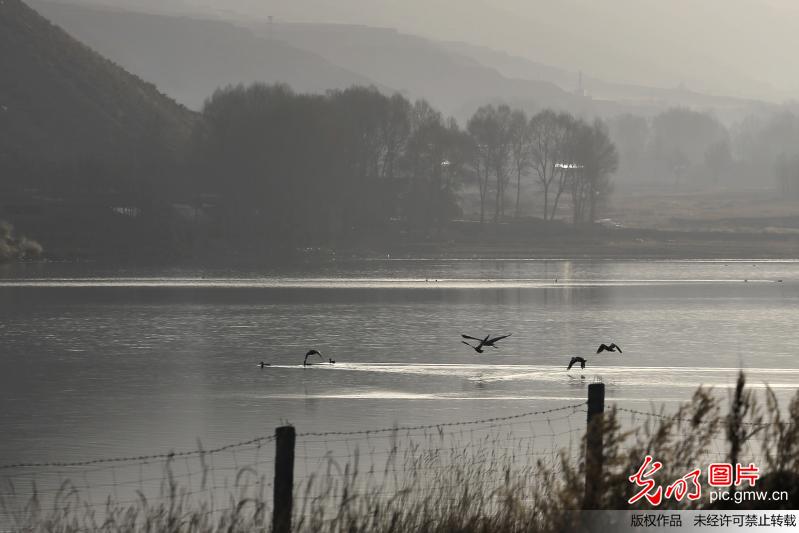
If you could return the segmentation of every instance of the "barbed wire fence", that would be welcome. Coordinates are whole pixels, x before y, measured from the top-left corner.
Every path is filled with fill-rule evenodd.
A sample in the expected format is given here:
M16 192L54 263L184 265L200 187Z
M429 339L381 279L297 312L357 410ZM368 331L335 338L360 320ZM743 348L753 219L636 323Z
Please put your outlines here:
M309 514L321 521L335 514L343 499L390 498L395 496L422 498L436 493L453 495L466 483L476 490L506 484L509 471L541 485L544 465L555 470L562 452L578 461L585 424L586 402L578 402L544 410L530 411L499 417L409 426L395 426L354 431L296 432L294 427L290 457L289 504L282 513L301 521ZM196 520L199 515L211 525L240 511L242 501L253 505L246 511L264 523L282 512L274 504L285 485L286 454L281 452L281 428L274 434L210 449L202 448L159 454L66 462L23 463L0 465L0 529L25 524L33 517L79 517L87 524L100 524L134 512L143 520L154 512L184 513Z
M148 510L179 507L211 521L224 513L232 500L241 500L259 496L266 502L272 481L269 475L274 462L275 436L265 436L212 449L203 449L199 443L197 449L160 454L80 461L13 464L0 466L0 529L11 524L23 524L34 514L39 517L78 516L92 523L101 523L116 513L136 509L145 515Z
M314 509L318 520L337 515L343 498L364 501L377 498L434 501L442 505L451 505L463 496L462 488L467 487L472 494L489 495L509 482L509 476L524 480L526 485L545 486L543 475L558 467L561 451L576 461L580 454L580 445L585 428L585 401L560 407L495 418L350 433L301 433L296 435L295 456L297 475L294 485L297 489L294 500L299 509L298 516L307 516L307 509Z
M521 501L530 495L544 496L565 463L585 466L585 509L594 508L592 489L602 476L602 412L614 408L618 422L633 428L665 420L680 422L674 415L636 410L605 403L603 383L592 383L586 401L498 417L410 426L395 426L354 431L303 432L287 425L276 429L275 434L208 449L201 447L171 453L69 462L24 463L0 465L0 529L26 525L34 517L56 520L65 516L89 526L115 521L132 524L165 516L207 524L231 523L245 518L250 524L268 527L279 533L295 528L311 530L340 515L343 507L390 501L401 507L409 502L429 501L441 506L453 505L466 496L481 499L482 508L491 508L493 498L501 497L500 487L513 487ZM729 457L724 431L712 437L700 456L709 462L719 462ZM740 457L756 462L764 461L763 453L756 443L746 442ZM688 420L676 430L675 436L689 438L693 430Z

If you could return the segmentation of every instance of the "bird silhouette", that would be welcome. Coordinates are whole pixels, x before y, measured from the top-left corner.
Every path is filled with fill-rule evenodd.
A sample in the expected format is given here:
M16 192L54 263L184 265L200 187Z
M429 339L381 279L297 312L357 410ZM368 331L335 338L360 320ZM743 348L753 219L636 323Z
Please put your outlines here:
M464 344L475 350L478 353L483 353L482 346L482 344L478 344L477 346L473 346L473 345L465 341L460 341Z
M465 341L460 341L473 349L478 353L484 353L482 348L487 346L489 347L498 348L495 343L512 335L512 334L498 336L491 338L491 336L487 335L482 339L462 334L462 338L467 339L473 340L478 342L477 347Z
M310 356L315 355L319 356L320 360L324 361L322 354L318 351L314 349L308 351L305 355L304 361L303 362L303 366L307 366L308 365L307 360Z
M600 344L599 348L597 350L597 354L602 352L603 351L614 352L618 351L619 354L623 353L620 347L614 343L607 345L603 343L604 344Z
M575 356L573 357L572 357L567 368L567 371L570 370L575 363L580 363L581 367L581 369L585 369L586 361L583 357Z

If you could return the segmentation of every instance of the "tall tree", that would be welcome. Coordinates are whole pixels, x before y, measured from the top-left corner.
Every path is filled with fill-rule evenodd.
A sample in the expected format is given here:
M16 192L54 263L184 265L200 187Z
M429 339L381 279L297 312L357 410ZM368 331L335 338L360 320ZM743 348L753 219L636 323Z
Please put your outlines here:
M467 130L473 140L474 154L473 163L478 181L478 188L480 200L480 224L484 223L489 183L489 178L492 167L492 157L494 130L492 118L492 108L487 106L479 108L467 123Z
M518 110L514 110L511 115L510 124L511 155L514 170L516 174L516 190L515 209L514 213L517 218L520 216L520 206L521 186L522 176L528 172L532 163L531 158L531 152L532 150L530 129L528 119L524 111Z
M610 176L617 170L619 161L616 147L610 139L606 126L600 119L596 119L591 125L580 120L574 127L576 132L573 138L573 147L578 167L570 180L573 210L573 223L590 222L596 221L598 206L604 202L611 191Z
M494 222L498 222L500 217L504 216L505 200L505 192L509 179L510 156L512 144L511 139L511 124L512 110L506 105L501 105L497 107L495 114L496 141L493 163L496 182L496 195L494 217Z
M474 139L478 147L481 160L480 165L484 171L483 180L481 184L481 223L484 218L489 175L494 174L495 195L494 222L498 221L504 209L504 194L508 179L509 160L511 149L511 109L506 105L497 106L487 105L479 108L468 122L467 129Z
M445 121L442 116L424 101L417 101L413 108L411 133L405 156L405 163L411 184L411 188L406 203L406 209L410 217L420 225L434 224L438 226L457 212L454 193L455 177L463 170L465 162L460 129L453 120Z
M712 115L684 108L672 108L658 115L652 120L652 156L656 169L665 175L673 177L675 185L679 184L683 177L696 175L704 164L706 151L712 145L727 138L726 128Z
M581 122L568 113L560 113L557 118L562 135L559 152L560 163L556 163L553 171L555 188L551 211L550 220L554 220L560 200L570 183L581 171L580 155L577 150Z
M382 113L379 128L382 143L383 157L381 168L381 177L391 180L396 177L398 160L406 148L411 129L411 104L399 94L395 94L387 101Z
M533 166L543 193L544 201L544 209L543 216L545 220L554 218L555 210L553 207L550 214L549 203L550 191L557 176L562 178L562 172L555 165L562 162L569 133L570 115L549 110L543 110L531 118L529 128L531 140L531 158Z

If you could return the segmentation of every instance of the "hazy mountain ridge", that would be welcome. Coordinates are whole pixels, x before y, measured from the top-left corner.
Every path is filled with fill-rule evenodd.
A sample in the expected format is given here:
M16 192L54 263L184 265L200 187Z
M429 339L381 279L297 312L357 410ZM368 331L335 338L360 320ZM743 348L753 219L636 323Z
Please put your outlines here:
M247 23L272 16L276 22L313 22L397 28L404 33L426 37L432 40L465 42L500 50L547 65L552 65L614 83L667 88L686 86L697 92L763 100L774 103L798 98L799 79L789 66L797 40L794 22L799 9L787 0L720 0L653 2L630 0L541 2L466 0L407 0L403 2L370 2L363 0L274 0L269 2L247 0L63 0L72 3L88 3L146 12L170 13Z
M310 51L346 68L355 71L411 97L427 99L435 106L460 118L468 116L478 107L488 101L514 102L531 110L547 107L578 109L585 104L573 94L548 81L507 78L491 66L485 65L469 56L449 50L436 41L400 32L394 29L353 25L297 23L265 23L253 22L248 26L262 34L270 32L276 37L296 47Z
M100 7L34 0L31 4L90 46L129 70L151 81L163 91L190 107L198 110L216 88L242 83L286 83L299 92L319 92L356 85L375 85L371 79L328 62L318 55L265 36L258 36L244 28L224 21L199 19L168 15L139 13Z
M271 22L261 19L245 20L233 17L230 22L165 14L146 14L80 3L34 0L34 5L98 51L150 81L185 104L197 109L217 87L244 82L284 82L301 92L320 92L356 84L374 85L386 92L398 91L411 98L426 98L436 107L463 120L484 102L506 102L532 112L546 107L563 108L580 114L610 116L625 112L652 115L674 105L714 111L730 121L742 117L754 107L768 104L739 98L701 94L682 87L666 88L647 87L613 82L586 75L583 80L585 95L578 93L578 73L478 45L461 42L441 42L388 28L359 25ZM177 12L179 5L173 4L171 10Z
M434 105L463 119L478 106L490 100L515 101L531 109L550 106L574 108L578 102L573 95L548 82L509 79L468 56L451 52L434 41L383 28L326 24L272 24L261 21L233 23L160 14L147 14L82 4L33 0L32 4L96 50L148 80L186 105L196 108L217 88L231 84L260 81L268 83L284 82L300 92L317 92L354 85L374 85L385 92L399 91L412 98L426 98Z
M508 78L541 80L552 83L567 91L581 92L594 101L594 106L606 115L617 111L634 112L642 114L653 114L670 107L686 107L698 109L712 109L723 115L739 116L755 107L774 106L772 104L756 100L722 95L706 94L681 87L663 88L612 82L558 67L540 63L502 51L463 42L441 42L442 46L471 57L479 63L494 68Z
M438 41L387 28L337 24L275 23L252 22L248 26L261 33L269 33L295 46L320 55L332 62L361 73L412 96L422 96L440 108L460 118L466 118L485 102L505 102L533 112L548 107L565 109L578 114L608 116L629 112L646 115L654 115L671 107L687 107L700 110L712 110L726 121L738 120L756 108L770 107L774 104L744 98L700 93L681 86L671 88L649 87L615 82L583 75L582 92L578 86L578 72L540 63L504 52L473 44Z

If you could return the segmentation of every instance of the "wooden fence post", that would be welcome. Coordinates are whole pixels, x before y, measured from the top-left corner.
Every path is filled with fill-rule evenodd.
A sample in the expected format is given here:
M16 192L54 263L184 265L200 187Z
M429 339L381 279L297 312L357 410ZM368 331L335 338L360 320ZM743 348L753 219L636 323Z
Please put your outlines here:
M294 426L284 426L276 428L276 448L273 491L273 511L272 532L277 533L290 533L291 529L293 494L293 482L295 438L296 434Z
M603 463L603 420L605 393L605 387L603 383L593 383L588 385L588 401L586 435L585 466L585 487L583 503L583 510L598 509L602 487Z

